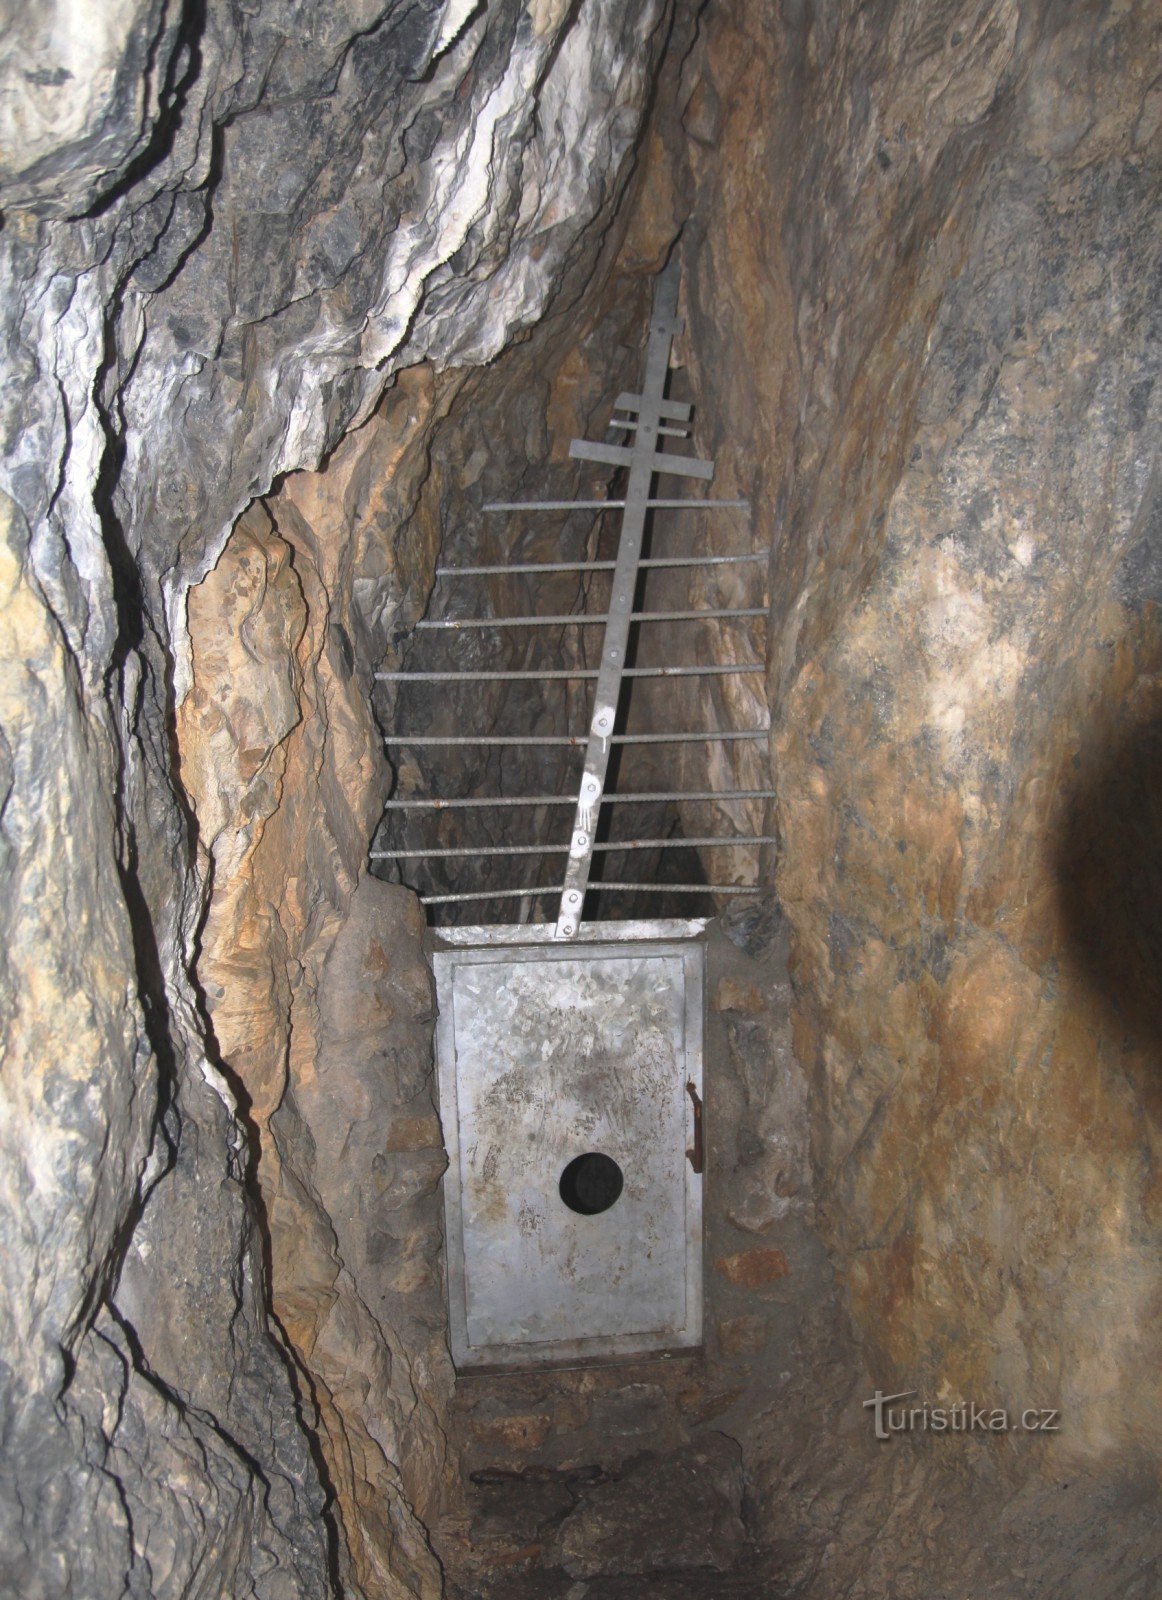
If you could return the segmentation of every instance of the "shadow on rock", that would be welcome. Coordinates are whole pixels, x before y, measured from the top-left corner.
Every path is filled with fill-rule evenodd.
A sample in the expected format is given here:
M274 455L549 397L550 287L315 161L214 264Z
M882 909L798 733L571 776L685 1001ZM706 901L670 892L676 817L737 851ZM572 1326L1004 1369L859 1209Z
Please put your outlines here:
M1056 853L1060 908L1071 957L1102 1003L1138 1045L1157 1051L1157 1065L1162 1072L1162 713L1120 730L1082 760L1077 784L1067 803Z

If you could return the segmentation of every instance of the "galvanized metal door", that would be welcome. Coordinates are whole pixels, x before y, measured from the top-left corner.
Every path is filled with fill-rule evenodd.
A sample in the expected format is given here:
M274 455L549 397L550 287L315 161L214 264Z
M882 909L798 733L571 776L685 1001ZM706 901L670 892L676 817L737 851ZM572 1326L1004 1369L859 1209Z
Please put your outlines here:
M441 1109L451 1165L445 1180L451 1345L457 1367L522 1366L693 1346L701 1342L702 1260L702 1179L689 1155L702 1089L703 945L686 939L680 943L618 943L440 950L434 958L440 1012L437 1039Z

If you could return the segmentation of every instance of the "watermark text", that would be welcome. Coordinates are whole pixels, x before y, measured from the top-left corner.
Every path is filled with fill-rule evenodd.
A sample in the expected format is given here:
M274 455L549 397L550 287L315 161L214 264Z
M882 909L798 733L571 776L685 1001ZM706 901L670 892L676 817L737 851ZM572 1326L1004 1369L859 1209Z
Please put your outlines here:
M886 1394L877 1389L872 1398L863 1402L864 1409L873 1409L875 1436L878 1440L888 1440L898 1433L1007 1433L1011 1432L1048 1433L1059 1431L1059 1413L1056 1409L1027 1407L1014 1412L1002 1407L983 1406L970 1401L960 1401L950 1405L932 1406L925 1402L908 1406L905 1402L915 1399L918 1390Z

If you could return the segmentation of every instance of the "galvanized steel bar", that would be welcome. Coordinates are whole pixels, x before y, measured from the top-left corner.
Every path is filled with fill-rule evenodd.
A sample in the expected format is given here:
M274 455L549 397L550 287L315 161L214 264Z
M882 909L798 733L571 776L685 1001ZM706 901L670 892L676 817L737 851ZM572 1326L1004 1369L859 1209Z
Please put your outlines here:
M706 732L658 733L614 736L613 743L625 745L718 742L731 742L764 739L769 735L770 728L735 730L719 732Z
M550 885L517 887L513 889L473 891L419 896L422 905L448 904L542 896L547 895L554 896L559 893L559 886L555 884Z
M555 942L555 923L520 923L516 924L482 924L440 927L433 930L434 942L438 949L447 948L496 947L549 945ZM594 922L582 922L579 932L579 941L595 941L602 944L696 938L705 931L710 919L705 917Z
M438 810L493 807L502 808L542 805L567 805L575 803L573 796L543 795L537 796L463 797L421 797L387 800L385 809L427 809ZM671 791L625 794L615 793L602 795L603 804L726 801L776 797L774 788L736 791Z
M498 747L550 746L578 748L587 745L587 735L520 736L475 735L443 736L392 734L383 736L383 744L417 747L479 746ZM691 732L626 735L613 735L612 743L622 745L673 743L729 742L765 738L770 730L765 729L737 730L714 733Z
M623 514L589 737L556 927L557 939L575 940L580 923L624 670L633 600L653 474L663 459L657 449L656 430L661 421L677 305L680 269L676 255L660 274L655 287L641 396L619 409L637 411L639 424L632 448L612 448L574 439L570 445L570 457L616 462L630 467ZM713 463L694 463L690 469L713 476Z
M676 421L689 422L692 415L692 407L691 403L664 397L655 402L655 408L659 416ZM614 405L614 410L640 412L643 407L644 396L637 394L623 392L618 395Z
M682 837L684 838L619 840L603 841L595 844L594 851L618 853L624 850L655 848L747 848L751 846L777 842L777 835L734 836Z
M659 678L695 676L732 675L744 675L751 672L765 673L765 663L757 662L734 664L717 664L671 667L654 667L628 668L623 675L629 678Z
M554 844L397 849L369 852L370 860L479 858L498 856L519 856L568 853L569 843ZM618 853L640 849L695 848L707 847L742 848L777 842L776 836L759 835L755 836L722 836L694 838L643 839L595 842L594 852Z
M676 892L755 895L760 892L757 886L749 885L702 883L689 884L661 883L643 883L619 881L599 881L590 885L590 892L597 893L607 891L629 891L653 893L672 893Z
M455 631L518 627L588 626L604 625L616 619L617 613L575 613L538 616L530 615L455 619L423 619L416 623L416 630L439 631ZM766 617L766 607L746 608L713 608L679 611L632 611L628 613L629 622L677 622L744 617Z
M744 799L775 798L778 792L772 788L729 791L665 791L653 793L608 793L603 796L603 804L666 802L703 802L734 801Z
M651 472L694 478L704 481L712 480L715 463L703 459L663 453L651 447L649 455L640 463L639 443L656 439L658 428L656 413L647 424L643 419L637 439L632 446L613 445L587 440L572 440L569 452L571 459L586 460L609 465L633 467L637 464L647 464Z
M615 560L587 560L583 561L539 562L451 567L436 567L436 578L516 575L581 571L613 571L616 565ZM638 563L640 569L661 568L680 568L764 562L769 560L769 552L751 552L737 555L691 556L644 558Z
M452 682L477 683L499 681L536 681L597 679L597 669L508 669L481 671L455 669L451 670L408 670L380 671L375 674L377 681Z
M689 429L685 427L675 427L659 424L656 431L660 435L670 436L684 439L689 437ZM613 417L609 424L609 428L636 431L638 424L637 420Z
M393 798L385 802L385 809L398 810L436 810L498 808L503 809L518 807L545 805L574 805L574 796L544 795L539 796L487 797L417 797L397 799Z
M622 499L603 499L599 500L535 500L486 502L481 508L483 513L537 511L604 510L625 508L627 501ZM685 497L670 499L646 499L645 509L661 508L670 509L708 508L713 509L750 509L750 502L744 498L722 498ZM683 458L665 458L669 460Z
M482 858L497 856L515 856L567 854L569 846L565 843L558 845L531 845L452 847L432 849L397 849L369 852L369 858L373 860L436 859Z
M459 747L463 746L508 747L545 746L578 748L586 745L587 739L585 735L521 736L472 735L456 736L435 736L395 734L382 736L385 745L402 745L412 747Z
M510 669L490 671L449 670L445 671L380 671L374 674L378 681L459 682L570 680L598 679L598 669ZM625 668L621 676L628 678L646 678L723 675L744 675L751 672L765 673L765 665L762 661L736 664L716 664L676 667Z
M760 892L756 886L708 884L657 884L622 882L596 882L590 886L590 892L623 891L666 893L678 892L754 896ZM556 884L544 886L528 886L502 890L488 890L420 896L422 905L434 905L556 895L559 891Z

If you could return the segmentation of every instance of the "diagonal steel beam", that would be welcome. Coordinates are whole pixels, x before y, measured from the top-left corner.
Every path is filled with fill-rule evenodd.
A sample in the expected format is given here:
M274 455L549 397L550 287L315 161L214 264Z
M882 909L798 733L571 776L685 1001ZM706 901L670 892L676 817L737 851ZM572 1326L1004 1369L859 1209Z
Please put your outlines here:
M627 465L629 473L593 710L554 938L567 941L577 937L590 871L626 657L634 594L651 486L655 472L678 472L710 479L714 463L660 453L658 431L663 417L686 421L690 408L665 398L672 339L679 326L676 320L680 268L674 257L656 280L641 395L623 394L618 397L619 409L637 412L633 444L623 447L600 446L578 439L570 445L570 456Z
M683 422L690 422L693 406L689 403L664 398L659 401L656 408L659 416ZM643 396L624 392L616 398L614 409L638 412L642 409Z

